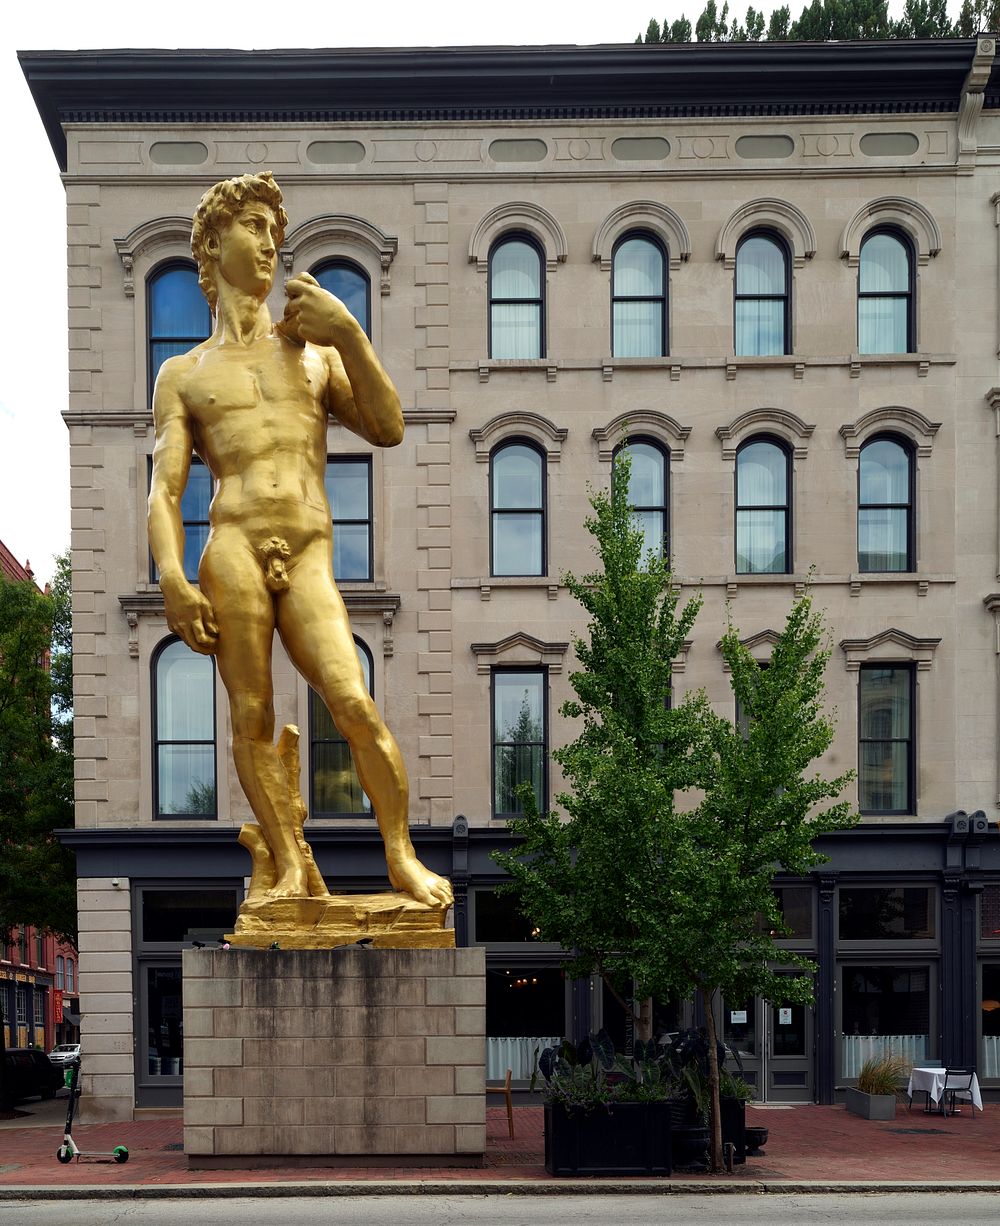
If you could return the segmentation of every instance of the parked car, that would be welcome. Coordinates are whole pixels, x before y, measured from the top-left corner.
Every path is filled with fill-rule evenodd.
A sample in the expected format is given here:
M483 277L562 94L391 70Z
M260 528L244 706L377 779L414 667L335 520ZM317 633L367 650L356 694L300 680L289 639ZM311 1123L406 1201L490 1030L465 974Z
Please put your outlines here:
M13 1048L6 1051L6 1075L9 1091L15 1102L34 1096L50 1100L63 1083L63 1072L53 1064L41 1049L19 1049Z
M49 1052L48 1057L51 1063L61 1069L79 1057L81 1048L79 1043L63 1043L56 1046Z

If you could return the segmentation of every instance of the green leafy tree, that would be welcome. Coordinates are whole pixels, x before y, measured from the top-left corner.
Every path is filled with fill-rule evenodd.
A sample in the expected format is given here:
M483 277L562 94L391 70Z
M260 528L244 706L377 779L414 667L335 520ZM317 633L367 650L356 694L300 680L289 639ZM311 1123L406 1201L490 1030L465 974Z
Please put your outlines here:
M698 42L728 41L728 15L729 11L728 0L724 2L720 12L714 0L707 0L704 10L695 23L695 34Z
M680 18L671 23L665 18L662 27L656 19L651 19L644 36L640 34L635 40L637 44L692 42L692 25L683 13Z
M789 39L791 20L790 8L787 4L774 9L768 23L766 41L785 41Z
M893 38L927 38L946 37L951 36L953 27L947 13L946 0L906 0L903 15L893 26Z
M581 577L565 576L567 586L589 615L588 638L574 641L580 668L569 677L576 697L563 705L561 713L583 723L578 739L553 753L571 788L557 797L568 818L540 812L530 787L520 791L524 815L510 823L524 841L517 854L496 853L496 859L510 875L524 913L548 940L575 954L568 967L572 976L599 974L642 1029L643 1023L624 998L634 977L642 998L656 994L657 987L636 963L636 944L648 924L658 922L649 909L660 860L668 854L675 833L674 798L696 784L706 767L703 729L709 707L701 694L670 705L671 664L693 627L701 600L689 600L681 610L666 560L649 552L643 557L644 537L635 524L628 500L629 459L623 451L616 461L612 491L592 494L593 515L585 525L594 538L602 570Z
M59 843L52 831L73 825L73 795L71 623L69 564L66 555L59 559L56 577L50 590L42 594L31 582L13 582L0 577L0 939L9 940L12 930L25 925L49 931L72 941L76 933L75 874L72 857ZM2 1021L0 1017L0 1110L9 1108L2 1083L4 1067Z
M660 953L653 942L645 957L670 956L673 987L701 994L710 1042L710 1082L713 1099L713 1164L718 1170L722 1153L718 1063L712 1003L718 993L733 1001L759 995L779 1004L810 1004L815 963L776 947L775 936L788 935L772 885L776 871L799 877L824 860L812 843L817 836L854 825L859 817L849 802L836 800L854 775L852 771L829 779L813 768L832 743L833 725L824 713L824 674L831 650L824 640L823 622L808 594L794 601L767 668L760 669L731 623L720 645L745 727L714 716L706 724L710 754L709 767L701 782L705 797L688 819L686 853L670 870L670 887L677 906L666 947ZM798 975L778 974L770 968L776 960L798 968Z
M543 938L566 949L570 975L599 974L645 1032L644 1020L624 998L631 986L635 999L702 997L709 1034L714 1168L721 1165L721 1122L713 1002L718 992L736 1000L758 993L784 1004L809 1001L814 963L777 948L773 938L786 932L772 885L775 872L803 875L823 858L812 848L815 836L852 825L857 819L848 802L833 803L851 775L828 779L810 771L832 742L832 726L823 713L823 675L829 652L808 595L794 603L767 670L760 670L730 624L721 646L746 723L745 733L713 712L702 692L669 706L671 662L692 630L701 601L692 599L681 610L666 561L647 553L628 506L628 459L622 454L616 462L611 492L592 495L593 517L587 521L603 569L580 579L567 575L567 586L589 615L588 637L574 644L581 667L570 679L576 698L563 705L563 714L584 723L578 739L555 752L570 789L556 798L568 817L540 813L528 788L522 790L524 816L510 823L523 840L517 853L496 853L524 913ZM801 974L777 976L769 967L775 960L797 967ZM696 788L703 798L685 812L678 802Z
M956 37L973 37L980 32L1000 30L1000 2L996 0L963 0L953 31Z

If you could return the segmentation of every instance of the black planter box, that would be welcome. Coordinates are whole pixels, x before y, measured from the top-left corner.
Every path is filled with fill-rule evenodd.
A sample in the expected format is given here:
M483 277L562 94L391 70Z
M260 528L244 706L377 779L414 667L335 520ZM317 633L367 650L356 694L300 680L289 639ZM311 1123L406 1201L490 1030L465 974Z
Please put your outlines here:
M614 1176L637 1175L670 1175L672 1170L670 1109L666 1103L617 1103L607 1107L599 1106L587 1112L579 1111L569 1112L560 1104L546 1104L544 1108L544 1142L546 1171L552 1175L591 1175Z

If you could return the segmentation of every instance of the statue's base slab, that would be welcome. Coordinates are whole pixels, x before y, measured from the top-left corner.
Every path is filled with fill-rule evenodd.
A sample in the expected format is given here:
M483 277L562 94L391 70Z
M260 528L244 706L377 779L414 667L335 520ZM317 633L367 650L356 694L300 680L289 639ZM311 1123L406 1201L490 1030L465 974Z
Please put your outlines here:
M184 1079L184 1147L191 1167L210 1168L319 1165L334 1166L480 1166L485 1148L485 959L484 949L339 948L329 949L192 949L183 951Z
M231 945L248 948L269 949L275 942L283 949L327 949L364 942L377 948L418 949L450 949L455 947L454 930L445 928L448 906L423 904L402 893L385 892L371 895L332 895L328 897L248 900L241 908L233 933L225 937Z

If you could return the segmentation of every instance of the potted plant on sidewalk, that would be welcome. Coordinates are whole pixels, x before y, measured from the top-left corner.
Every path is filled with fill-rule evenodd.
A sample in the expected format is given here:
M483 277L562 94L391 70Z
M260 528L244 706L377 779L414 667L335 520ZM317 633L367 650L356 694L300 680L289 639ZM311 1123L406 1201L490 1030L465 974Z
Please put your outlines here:
M901 1081L908 1072L908 1065L903 1059L890 1052L884 1056L871 1058L863 1064L855 1088L848 1088L846 1092L846 1107L849 1112L870 1120L890 1120L895 1118L897 1101L901 1088Z
M670 1097L677 1091L667 1063L654 1046L637 1043L633 1057L615 1053L610 1037L603 1030L575 1045L566 1040L557 1048L547 1048L539 1055L537 1070L544 1080L545 1169L552 1175L670 1175L672 1170Z

